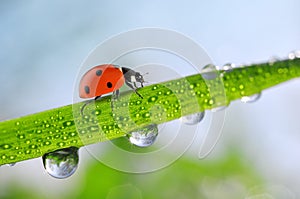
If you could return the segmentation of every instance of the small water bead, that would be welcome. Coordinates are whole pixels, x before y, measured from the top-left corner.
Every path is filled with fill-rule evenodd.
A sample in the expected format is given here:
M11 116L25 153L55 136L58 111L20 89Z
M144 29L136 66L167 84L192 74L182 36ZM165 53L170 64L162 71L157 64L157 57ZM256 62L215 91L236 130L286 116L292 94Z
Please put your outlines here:
M212 64L210 64L206 65L201 71L201 74L204 79L208 80L212 80L218 77L218 73L217 68L216 66Z
M68 148L62 149L52 152L45 154L42 158L44 167L48 174L55 178L62 179L69 177L75 172L78 166L79 159L78 152L78 148L74 147L70 147Z
M96 132L99 131L99 127L97 126L92 126L88 127L88 130L92 132Z
M129 140L133 145L140 147L148 147L152 145L155 141L158 134L158 128L156 124L151 124L151 125L144 127L138 130L132 132L128 134Z
M180 120L185 124L189 125L193 125L197 124L203 120L205 113L206 112L200 112L198 113L197 113L181 117Z
M275 65L273 64L277 62L280 61L280 58L275 56L274 56L270 58L268 62L270 66Z
M226 109L228 107L226 106L221 106L211 109L212 112L218 112Z
M101 114L101 110L96 110L92 112L94 113L92 114L96 115L100 115Z
M57 145L57 146L62 147L66 144L63 142L59 142Z
M11 145L7 144L5 144L1 146L1 148L6 149L12 148L11 147Z
M257 93L259 94L255 94L250 96L244 96L241 98L241 102L246 103L251 103L256 101L261 97L261 93Z
M153 97L148 98L148 102L155 102L158 98L155 96L151 96Z
M153 86L152 89L152 90L156 90L157 88L157 86Z
M65 127L68 127L74 125L74 121L67 121L63 123L64 128Z
M299 51L294 51L288 54L288 58L291 60L298 58L300 58L300 51L298 50Z
M228 64L224 64L222 68L225 72L230 72L231 71L236 67L235 64L231 63L226 63Z

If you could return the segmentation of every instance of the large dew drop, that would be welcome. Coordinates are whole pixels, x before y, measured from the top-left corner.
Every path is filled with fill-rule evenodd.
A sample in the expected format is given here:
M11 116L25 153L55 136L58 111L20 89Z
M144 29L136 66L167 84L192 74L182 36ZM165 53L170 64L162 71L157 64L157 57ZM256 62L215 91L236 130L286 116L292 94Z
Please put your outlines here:
M63 149L59 150L45 154L42 158L43 160L44 167L48 174L55 178L62 179L66 178L72 175L76 170L78 166L79 157L78 156L78 148L74 147L70 147Z
M197 113L181 117L180 120L185 124L189 125L193 125L197 124L202 121L203 117L204 119L205 112L201 112Z
M152 124L150 125L145 127L138 130L132 132L128 134L129 139L130 143L139 147L147 147L152 145L155 141L158 134L158 128L156 124Z
M207 80L212 80L217 78L218 77L218 73L217 68L215 65L209 64L202 68L201 73L202 77Z
M251 103L256 101L261 97L261 93L257 93L259 94L255 94L251 96L245 96L241 98L241 102L246 103Z

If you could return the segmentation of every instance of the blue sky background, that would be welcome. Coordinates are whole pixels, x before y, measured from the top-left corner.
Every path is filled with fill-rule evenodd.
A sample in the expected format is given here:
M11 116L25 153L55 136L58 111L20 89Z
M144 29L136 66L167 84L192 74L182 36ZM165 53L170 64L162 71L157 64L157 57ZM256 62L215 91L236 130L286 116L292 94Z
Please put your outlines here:
M0 6L0 61L1 65L0 82L0 90L2 94L0 100L1 112L0 119L4 120L72 103L74 84L81 64L92 49L101 42L115 34L137 28L148 27L156 27L174 30L186 35L201 45L218 66L228 62L241 63L248 63L264 61L273 56L286 57L289 52L300 48L300 1L294 0L236 1L232 0L224 1L157 1L66 1L62 2L57 0L47 1L1 1ZM299 121L300 81L295 80L264 92L261 99L253 104L243 104L235 101L228 109L223 133L220 141L213 154L222 154L223 148L234 143L239 145L252 162L269 180L270 184L279 184L298 194L300 161L300 125ZM70 185L50 179L43 171L39 160L31 160L19 164L12 168L0 167L0 179L15 180L29 179L38 185L41 179L50 186L55 186L58 190ZM69 180L74 181L80 177L76 176ZM79 172L84 170L83 165Z

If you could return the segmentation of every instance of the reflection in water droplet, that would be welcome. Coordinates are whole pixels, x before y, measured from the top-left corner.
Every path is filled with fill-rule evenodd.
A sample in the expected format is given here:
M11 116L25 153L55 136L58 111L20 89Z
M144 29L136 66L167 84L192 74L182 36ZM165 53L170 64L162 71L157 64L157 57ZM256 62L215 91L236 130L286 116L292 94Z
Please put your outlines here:
M138 130L132 132L128 134L129 139L130 143L131 143L139 147L147 147L152 145L155 141L158 134L158 128L156 124L151 124L151 125L144 127Z
M44 168L46 169L47 173L53 177L60 179L62 179L66 178L70 176L76 171L78 164L79 159L78 154L78 148L74 147L70 147L68 148L62 149L52 152L43 155L42 159L43 159Z
M210 64L206 65L201 71L201 74L203 78L207 80L211 80L217 78L218 74L217 68L216 66L212 64Z
M205 113L206 112L201 112L197 113L181 117L180 120L185 124L189 125L193 125L198 123L201 122L204 117Z
M257 93L259 94L255 94L251 96L245 96L241 98L241 102L246 103L251 103L256 101L261 97L261 93Z

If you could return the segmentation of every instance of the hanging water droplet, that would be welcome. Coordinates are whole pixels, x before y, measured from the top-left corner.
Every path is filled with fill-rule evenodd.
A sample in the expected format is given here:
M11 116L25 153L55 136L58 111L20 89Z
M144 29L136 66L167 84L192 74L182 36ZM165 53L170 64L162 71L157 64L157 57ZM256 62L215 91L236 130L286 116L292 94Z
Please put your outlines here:
M250 96L244 96L241 98L241 102L246 103L251 103L256 101L261 97L261 93L257 93L259 94L255 94Z
M206 65L201 71L201 74L203 78L207 80L211 80L217 78L218 76L218 71L216 66L212 64L210 64Z
M210 110L213 112L216 112L224 110L228 107L226 106L218 106L220 107L216 107Z
M48 174L55 178L62 179L66 178L70 176L76 171L78 164L79 159L78 154L78 148L74 147L70 147L68 148L62 149L52 152L46 154L42 156L44 167Z
M201 122L204 117L205 113L206 112L201 112L197 113L181 117L180 120L185 124L189 125L193 125L198 123Z
M131 143L139 147L147 147L152 145L155 141L158 134L158 128L156 124L151 124L151 125L144 127L138 130L132 132L128 134L129 140Z
M235 64L231 63L227 63L223 65L222 69L226 72L230 72L232 70L234 70L232 69L236 67Z

